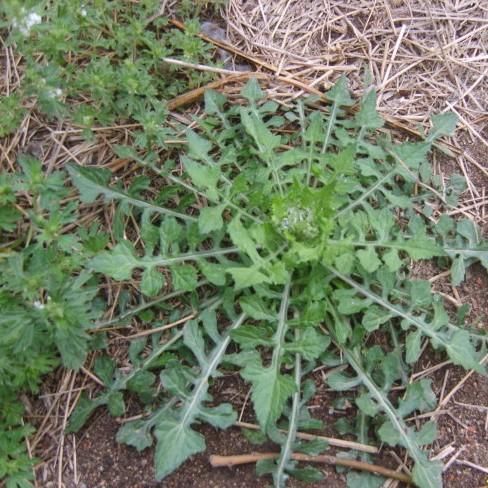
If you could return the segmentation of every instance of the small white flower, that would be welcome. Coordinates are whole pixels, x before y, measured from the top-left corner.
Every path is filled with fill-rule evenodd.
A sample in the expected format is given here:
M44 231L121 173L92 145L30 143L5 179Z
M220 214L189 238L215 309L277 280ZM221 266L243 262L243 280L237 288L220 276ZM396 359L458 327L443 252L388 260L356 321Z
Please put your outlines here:
M25 21L25 23L28 28L30 28L35 25L41 23L42 19L40 15L35 12L31 12L26 16Z
M87 16L87 12L86 8L82 7L80 10L80 14L82 17L86 17Z
M19 19L14 19L12 23L13 27L19 30L19 32L25 36L29 35L30 31L33 26L42 23L42 17L37 13L33 11L29 11L23 18ZM26 12L22 8L22 13Z
M63 95L63 91L59 88L48 88L48 90L46 92L47 97L52 98L59 98Z
M45 307L45 305L39 301L37 299L33 304L34 308L38 309L39 310L43 310Z

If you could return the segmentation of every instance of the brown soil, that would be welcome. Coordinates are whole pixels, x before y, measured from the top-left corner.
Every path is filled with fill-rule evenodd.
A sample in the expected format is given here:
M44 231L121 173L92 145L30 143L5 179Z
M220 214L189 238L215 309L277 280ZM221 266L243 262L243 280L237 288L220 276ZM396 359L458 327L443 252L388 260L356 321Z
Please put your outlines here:
M226 468L211 468L207 458L212 454L221 454L226 455L255 452L260 449L248 443L237 428L224 431L219 431L206 426L198 430L205 435L207 442L207 452L193 457L178 470L162 482L154 482L153 450L149 449L140 453L124 445L117 444L115 437L119 425L105 413L95 420L83 435L78 446L78 462L79 484L71 483L67 487L86 488L150 488L154 487L175 488L198 488L205 487L224 488L265 487L270 485L270 479L256 477L254 465ZM288 486L292 488L319 487L327 485L332 488L340 488L345 486L345 476L327 471L323 482L315 484L307 484L291 479Z
M439 438L435 443L439 451L450 443L454 449L453 453L460 453L457 459L461 461L468 461L484 468L488 469L488 379L474 373L444 409L449 413L439 416L438 425ZM449 488L463 487L468 488L486 487L488 483L488 475L463 464L454 462L447 470L444 475L444 487ZM436 381L437 388L447 378L445 391L449 392L455 385L465 377L466 372L459 368L451 367L437 376ZM445 464L450 459L450 455L444 460Z

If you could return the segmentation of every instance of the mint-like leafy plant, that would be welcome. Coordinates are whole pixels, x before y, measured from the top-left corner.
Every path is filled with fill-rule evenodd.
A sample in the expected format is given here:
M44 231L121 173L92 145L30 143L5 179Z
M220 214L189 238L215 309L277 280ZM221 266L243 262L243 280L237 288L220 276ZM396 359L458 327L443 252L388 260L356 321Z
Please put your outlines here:
M210 81L212 74L186 70L164 62L165 56L187 61L212 63L212 48L197 36L200 30L198 20L186 16L186 31L182 32L171 26L162 11L160 0L144 0L140 2L81 2L77 0L47 1L5 0L0 3L0 29L7 45L12 46L22 59L22 84L13 92L0 99L0 109L4 116L0 125L0 137L7 135L18 127L25 113L22 104L29 100L29 106L34 100L37 109L51 118L69 120L86 129L86 136L94 126L129 120L141 124L132 144L143 146L155 143L162 145L171 132L167 125L161 125L167 114L165 101L181 93Z
M109 322L126 321L131 315L156 306L164 311L169 322L178 324L132 340L129 347L130 370L118 371L110 360L100 357L95 369L108 388L92 401L85 397L71 419L71 430L77 430L97 405L107 404L114 414L122 414L124 391L138 393L148 415L123 425L117 439L141 450L155 443L156 478L163 479L190 456L205 450L205 439L195 428L201 421L222 429L231 426L237 417L230 404L214 404L211 385L225 370L237 368L250 387L255 415L263 433L281 447L279 458L258 463L258 473L271 473L276 487L284 486L289 475L314 480L321 474L312 467L299 467L293 459L293 452L318 453L327 446L297 439L296 431L321 428L306 407L316 388L309 375L315 366L343 366L327 377L328 386L355 399L357 410L355 433L362 443L375 431L377 441L406 448L413 462L413 481L421 488L441 487L441 463L431 461L422 447L436 439L435 423L427 422L418 429L406 419L413 413L433 409L436 401L429 379L409 383L409 375L425 347L445 352L452 363L484 373L479 354L487 339L457 322L445 307L442 297L431 290L431 282L411 277L410 262L434 258L440 267L450 267L453 285L463 281L466 267L479 260L488 269L488 246L471 220L454 220L443 212L455 206L465 182L454 174L447 181L432 173L427 156L439 137L451 134L457 124L454 114L432 116L432 128L422 141L394 142L376 108L376 92L367 90L356 111L343 77L326 95L331 105L328 111L314 110L302 102L287 110L268 100L254 79L241 90L247 105L229 105L224 95L209 90L205 96L205 116L197 120L198 130L187 130L187 151L176 161L151 149L141 152L129 147L117 148L120 155L147 169L164 184L155 200L132 195L111 184L109 171L70 165L69 172L85 203L101 197L139 219L142 242L120 241L91 260L91 268L118 281L134 279L147 299L134 309ZM405 388L402 396L391 395L393 386Z
M25 438L33 433L33 429L24 423L24 410L19 394L37 393L42 377L60 364L68 368L78 369L83 365L92 342L88 331L102 311L100 300L96 298L100 287L92 272L83 269L83 264L106 245L108 239L95 225L90 229L71 233L67 230L78 218L77 206L67 198L72 191L64 185L68 175L65 171L47 172L40 161L30 156L25 155L18 158L18 171L0 173L0 420L0 479L9 488L32 486L34 460L26 453Z

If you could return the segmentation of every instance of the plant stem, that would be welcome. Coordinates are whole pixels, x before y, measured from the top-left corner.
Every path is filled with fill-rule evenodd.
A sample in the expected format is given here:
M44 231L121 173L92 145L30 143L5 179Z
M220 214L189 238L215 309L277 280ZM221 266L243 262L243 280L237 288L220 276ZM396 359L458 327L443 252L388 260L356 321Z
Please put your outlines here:
M342 466L361 471L364 471L394 479L407 483L411 483L411 478L406 474L377 465L351 459L341 458L328 455L323 455L311 456L299 453L295 453L290 456L296 461L321 463L338 466ZM261 460L270 459L275 459L279 457L278 453L266 452L268 453L261 453L238 455L225 456L215 455L210 456L210 464L214 467L228 467L245 464L254 463Z
M226 248L207 251L199 251L190 253L186 253L178 256L172 257L167 258L163 257L143 258L138 261L138 265L146 267L159 266L165 266L182 262L187 261L194 261L203 258L220 256L226 254L235 253L240 250L236 247Z
M372 186L366 191L358 198L353 201L347 206L335 213L335 218L339 217L348 211L357 206L369 196L375 192L379 188L394 174L394 171L391 171L380 179Z
M352 441L312 434L300 432L296 432L296 437L305 440L322 440L326 442L331 446L371 453L373 454L379 452L378 448L374 446L359 443ZM255 424L238 421L235 425L242 428L253 430L261 430L260 426ZM287 431L283 429L279 429L280 432L287 433Z
M184 294L187 292L185 291L177 291L159 297L153 300L132 308L129 310L111 319L101 322L96 323L94 328L90 331L104 331L106 327L122 322L127 319L141 312L158 304ZM196 288L210 283L206 280L201 280L196 284Z
M325 153L327 148L332 128L335 123L336 116L338 107L336 102L334 102L331 110L327 127L326 133L322 147L321 152L323 154Z
M342 350L347 361L354 370L371 395L376 401L386 415L393 427L399 435L401 440L400 442L407 450L414 462L416 467L420 474L419 475L427 480L431 479L428 466L429 462L424 453L420 448L415 439L411 434L404 420L395 409L385 394L375 383L368 373L363 368L358 357L348 350L344 348Z
M337 271L331 267L327 267L334 275L352 287L365 297L370 299L377 304L390 311L396 316L406 320L412 325L421 331L424 335L428 337L436 343L442 345L451 357L452 359L452 354L450 354L452 347L451 340L437 330L433 328L421 317L416 316L391 303L386 299L376 294L369 289ZM472 369L476 369L475 365Z
M209 386L209 380L219 365L231 340L230 335L231 331L238 328L244 321L246 318L246 314L242 313L227 330L226 336L213 352L205 369L199 377L198 382L191 394L191 399L188 403L184 405L180 422L181 428L184 428L191 423L192 423L195 417L195 406L199 404L204 398L207 393Z
M274 341L275 345L273 352L272 360L272 364L279 370L281 363L281 359L282 351L284 344L285 340L285 336L288 328L287 325L287 317L289 300L290 288L291 284L289 280L286 284L283 291L279 314L278 325L276 333L274 337Z
M286 484L286 468L289 461L293 455L293 445L296 439L298 419L300 407L301 391L301 378L302 374L301 367L301 355L298 353L295 354L295 377L296 391L293 396L291 412L289 419L289 428L284 445L282 447L278 462L277 469L275 476L275 484L276 488L280 488ZM299 342L300 334L299 329L295 329L295 340Z
M165 178L176 184L181 186L186 189L192 192L197 194L203 198L208 199L208 196L203 192L197 189L190 184L186 182L182 179L171 174L163 171L159 168L154 165L147 162L141 159L137 161L140 165L148 167L156 173ZM244 215L257 223L262 223L261 219L258 218L249 213L242 208L232 202L219 191L217 190L220 196L224 201L227 205L237 210ZM193 217L192 216L193 220L198 220Z

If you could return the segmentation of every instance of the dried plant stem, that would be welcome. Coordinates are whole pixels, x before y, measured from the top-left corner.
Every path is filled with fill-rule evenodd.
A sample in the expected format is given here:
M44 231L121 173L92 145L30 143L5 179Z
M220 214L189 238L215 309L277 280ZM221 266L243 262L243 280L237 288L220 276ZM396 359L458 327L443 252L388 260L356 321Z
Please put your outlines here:
M263 73L245 72L237 75L232 75L210 83L204 86L179 95L168 102L168 109L173 110L191 104L199 100L204 94L205 90L220 88L225 85L233 82L244 81L252 77L259 79L268 78Z
M330 455L325 455L311 456L294 452L291 457L297 461L320 463L338 466L342 466L361 471L364 471L380 475L407 483L411 482L410 476L400 472L377 465L355 460L335 457ZM239 455L224 456L216 455L212 455L209 459L212 467L227 467L244 464L253 463L266 459L275 459L279 457L279 453L258 453Z
M138 333L128 336L120 337L121 340L129 340L154 334L169 329L186 322L193 318L198 314L193 313L178 320L168 324L163 325L163 326L147 330L142 331Z
M373 446L345 440L323 436L299 432L297 432L296 437L305 440L312 440L319 439L327 442L330 446L352 449L364 452L373 453L378 453L379 451L378 447ZM254 430L260 430L259 426L255 424L244 422L238 421L235 425L239 427ZM287 431L280 429L280 432L286 433Z
M181 60L165 57L161 60L169 64L173 64L179 66L187 68L194 69L201 71L205 71L217 73L221 74L232 75L240 72L237 71L209 66L201 64L197 64L183 61Z
M221 41L210 37L200 32L199 36L200 38L232 53L246 60L273 72L277 72L278 68L271 64L263 61L255 57L250 55L245 52L226 42ZM170 19L170 23L181 30L186 30L185 24L175 19Z

